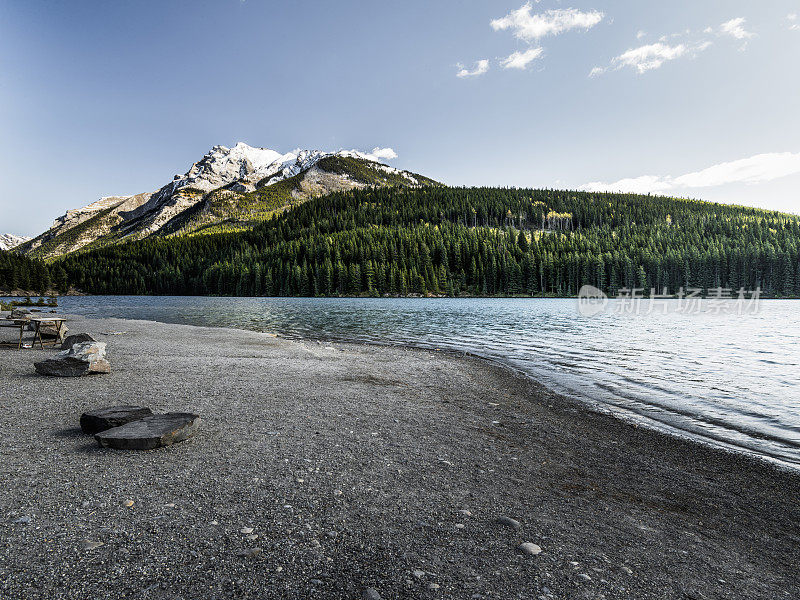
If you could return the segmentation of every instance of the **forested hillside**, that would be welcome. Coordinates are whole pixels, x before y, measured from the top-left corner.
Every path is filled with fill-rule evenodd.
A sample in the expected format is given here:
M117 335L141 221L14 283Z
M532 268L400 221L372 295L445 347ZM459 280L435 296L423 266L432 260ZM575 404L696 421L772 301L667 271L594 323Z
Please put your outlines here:
M54 289L61 291L66 291L68 287L66 277L66 273L61 265L49 266L40 261L32 259L7 251L0 251L0 291L10 292L17 290L43 294Z
M89 293L128 294L311 295L499 294L574 295L582 284L591 284L615 295L620 288L666 288L674 294L680 287L754 289L760 286L766 295L800 295L800 217L755 209L670 198L548 190L434 187L413 189L392 187L336 193L312 200L268 220L246 232L145 240L67 257L55 263L63 267L71 283Z

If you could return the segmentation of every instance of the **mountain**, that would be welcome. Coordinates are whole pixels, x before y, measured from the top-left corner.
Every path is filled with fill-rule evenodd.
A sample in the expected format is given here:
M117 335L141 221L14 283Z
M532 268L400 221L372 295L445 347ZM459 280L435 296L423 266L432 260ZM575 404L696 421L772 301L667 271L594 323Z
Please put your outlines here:
M0 234L0 250L9 250L31 239L31 238L22 236L18 236L11 234Z
M129 196L105 197L85 207L70 211L56 220L48 231L18 247L16 251L38 258L51 258L80 250L85 251L123 242L153 237L238 231L246 229L288 207L331 192L370 187L395 186L416 187L438 184L431 179L380 163L377 156L356 151L325 152L317 150L296 150L285 154L266 148L256 148L240 142L233 147L215 146L183 175L175 175L172 181L156 191Z

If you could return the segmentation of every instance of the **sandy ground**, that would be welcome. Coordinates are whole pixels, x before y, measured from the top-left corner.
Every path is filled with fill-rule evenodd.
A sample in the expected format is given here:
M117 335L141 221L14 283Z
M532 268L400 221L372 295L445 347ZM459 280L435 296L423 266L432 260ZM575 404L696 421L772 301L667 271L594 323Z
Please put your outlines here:
M590 411L504 369L477 360L418 350L282 340L260 333L116 320L75 320L71 332L87 331L107 344L113 373L72 380L35 376L32 364L54 351L0 349L0 598L55 599L361 598L367 587L385 598L567 598L794 599L800 597L800 477L757 461L645 430ZM202 427L195 439L164 449L144 452L104 450L77 428L83 410L117 404L144 404L156 411L189 410L202 414ZM533 542L543 551L526 557L516 549L521 542ZM494 522L503 515L520 521L520 531Z

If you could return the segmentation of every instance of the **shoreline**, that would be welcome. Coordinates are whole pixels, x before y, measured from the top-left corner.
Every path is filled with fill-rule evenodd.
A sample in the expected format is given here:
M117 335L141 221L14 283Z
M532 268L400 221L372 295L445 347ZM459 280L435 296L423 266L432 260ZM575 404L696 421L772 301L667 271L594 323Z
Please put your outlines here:
M634 427L643 427L652 432L703 446L715 450L743 457L779 470L800 474L800 465L794 464L777 457L761 453L746 447L737 445L717 437L707 437L646 416L596 399L582 398L577 395L555 389L535 376L499 359L484 355L475 351L466 351L443 347L437 348L410 343L369 341L320 336L286 335L282 333L239 328L217 325L195 325L145 319L131 319L120 317L119 320L142 321L156 323L182 325L193 327L207 327L218 329L260 333L295 342L317 342L407 349L412 350L436 352L455 357L468 357L504 369L510 374L526 379L551 392L576 403L584 409L600 415L604 415ZM84 319L103 319L107 317L95 317L80 315Z
M1 350L0 377L4 381L0 475L9 483L1 493L0 596L34 598L149 597L356 598L364 587L375 587L383 598L512 598L520 594L548 598L788 598L799 592L800 528L800 475L755 458L623 422L579 400L556 394L526 375L484 358L408 347L288 339L258 332L134 320L81 318L74 320L73 334L85 329L107 343L112 373L72 381L32 376L32 362L53 352ZM196 438L166 449L132 454L102 450L73 429L81 411L100 404L147 403L155 410L197 409L205 420ZM494 524L497 516L509 516L523 523L519 533ZM523 556L514 550L524 540L540 545L540 556ZM255 559L236 555L253 544L263 549ZM90 552L79 548L82 538L104 542ZM249 542L239 529L253 526L259 538Z

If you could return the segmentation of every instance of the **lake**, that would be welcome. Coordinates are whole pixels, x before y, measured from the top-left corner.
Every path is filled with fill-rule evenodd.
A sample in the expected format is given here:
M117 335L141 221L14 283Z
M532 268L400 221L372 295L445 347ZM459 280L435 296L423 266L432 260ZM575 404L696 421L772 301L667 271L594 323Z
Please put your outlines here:
M754 310L736 309L730 301L701 300L690 307L669 299L654 307L623 306L620 300L610 300L604 311L591 317L580 313L575 299L274 298L144 297L60 297L60 311L98 317L112 316L185 324L233 327L278 333L283 336L398 344L472 352L518 369L553 389L641 423L748 452L796 467L800 462L800 300L762 300Z

